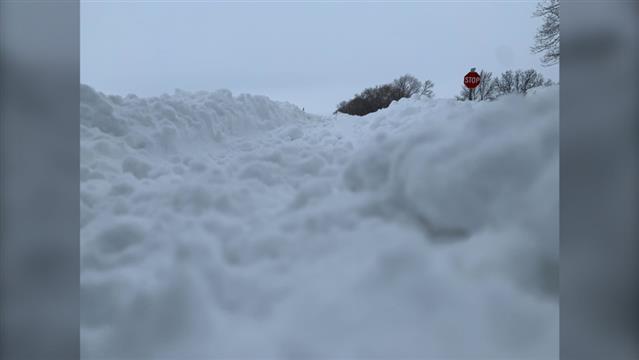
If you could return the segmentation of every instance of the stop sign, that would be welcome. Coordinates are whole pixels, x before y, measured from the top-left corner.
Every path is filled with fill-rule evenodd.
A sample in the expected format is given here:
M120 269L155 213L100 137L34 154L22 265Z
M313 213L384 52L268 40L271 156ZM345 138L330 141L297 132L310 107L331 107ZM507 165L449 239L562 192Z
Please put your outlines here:
M464 78L464 85L469 88L472 89L476 87L480 84L480 76L477 72L473 71L472 71L468 73L467 73Z

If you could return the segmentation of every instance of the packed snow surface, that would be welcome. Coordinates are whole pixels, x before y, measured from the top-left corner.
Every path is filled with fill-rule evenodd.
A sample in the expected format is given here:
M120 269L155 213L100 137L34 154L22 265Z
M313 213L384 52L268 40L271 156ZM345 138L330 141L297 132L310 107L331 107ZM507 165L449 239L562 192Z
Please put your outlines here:
M433 358L549 359L558 357L558 128L559 88L544 88L527 96L507 96L493 102L474 103L420 98L404 99L365 117L342 115L323 117L306 114L295 106L249 95L234 96L228 91L190 93L181 91L155 98L107 96L83 85L81 91L81 338L84 359L384 359Z

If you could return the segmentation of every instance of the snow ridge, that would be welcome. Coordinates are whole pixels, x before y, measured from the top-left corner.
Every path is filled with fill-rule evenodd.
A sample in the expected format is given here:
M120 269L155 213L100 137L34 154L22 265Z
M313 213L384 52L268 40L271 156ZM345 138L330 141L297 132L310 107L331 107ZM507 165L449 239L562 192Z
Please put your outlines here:
M193 93L177 89L174 94L145 99L133 95L123 96L107 96L97 92L87 85L81 85L81 127L86 128L96 128L105 134L124 138L128 145L138 149L150 145L157 145L167 150L175 151L170 146L175 144L176 137L180 136L182 141L220 141L229 136L245 135L258 131L267 130L304 117L304 113L297 107L291 104L272 101L266 97L243 94L234 97L229 90L219 90L215 92L202 91ZM145 133L150 133L151 139L144 137Z

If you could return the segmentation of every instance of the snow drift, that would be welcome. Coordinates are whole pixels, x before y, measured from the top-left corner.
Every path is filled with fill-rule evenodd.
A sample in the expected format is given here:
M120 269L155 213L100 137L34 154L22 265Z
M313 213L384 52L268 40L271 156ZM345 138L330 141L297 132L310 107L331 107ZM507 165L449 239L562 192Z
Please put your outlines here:
M342 115L325 118L309 115L294 106L255 96L233 96L228 91L190 93L182 92L151 99L107 96L83 85L81 101L81 232L82 350L84 358L510 358L558 358L558 87L545 88L525 97L508 96L491 103L467 103L448 100L404 99L364 118Z

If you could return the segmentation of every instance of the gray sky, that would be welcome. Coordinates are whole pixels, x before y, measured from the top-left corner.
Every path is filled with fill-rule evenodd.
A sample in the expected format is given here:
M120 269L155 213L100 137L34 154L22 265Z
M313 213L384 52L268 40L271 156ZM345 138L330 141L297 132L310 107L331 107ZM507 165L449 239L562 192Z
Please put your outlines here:
M434 81L436 97L450 98L459 92L464 74L472 67L499 73L509 68L535 68L554 80L558 80L559 66L542 67L538 55L529 53L540 18L531 17L537 1L523 2L485 1L473 2L302 2L257 2L158 1L142 2L138 1L100 2L83 1L81 7L81 81L105 93L124 95L130 93L146 96L170 93L177 88L187 90L214 90L225 87L235 94L246 93L266 95L276 100L288 101L315 113L331 113L339 102L368 87L388 82L406 73Z

